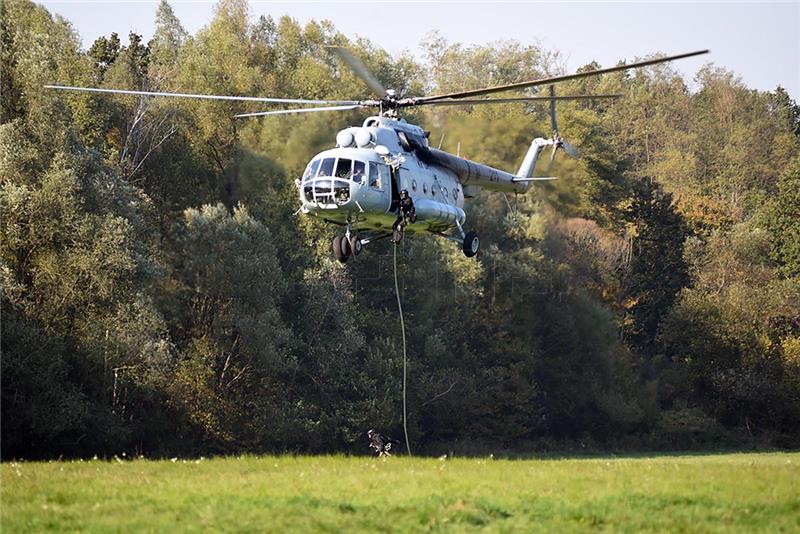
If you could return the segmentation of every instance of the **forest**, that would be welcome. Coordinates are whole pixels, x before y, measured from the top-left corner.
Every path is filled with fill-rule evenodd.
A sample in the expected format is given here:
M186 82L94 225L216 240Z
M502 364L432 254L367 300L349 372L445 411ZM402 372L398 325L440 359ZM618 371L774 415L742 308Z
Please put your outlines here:
M332 22L254 16L245 0L219 0L213 21L191 36L165 0L158 5L153 39L109 34L85 49L70 22L27 0L4 0L0 5L0 278L2 286L2 455L4 459L140 454L152 457L281 452L367 454L366 430L374 427L401 440L402 346L389 239L372 245L345 266L333 260L329 246L337 228L295 213L299 204L294 181L314 154L333 146L336 132L367 117L355 111L235 120L232 115L257 110L247 103L71 93L43 89L48 84L231 95L348 99L368 97L367 88L325 46L345 45L400 96L425 95L515 82L566 72L558 50L512 41L475 45L453 44L434 32L424 42L425 57L393 56L372 41L345 37ZM468 226L481 234L482 251L472 260L444 239L414 236L398 245L398 273L408 339L409 438L416 454L478 454L800 447L800 108L781 86L769 92L750 89L733 73L710 62L688 81L668 63L559 84L559 94L622 93L620 99L559 102L560 133L580 150L580 159L556 159L557 181L543 183L523 197L484 193L465 204ZM551 135L547 104L512 104L407 112L404 119L430 130L432 144L513 173L534 137Z

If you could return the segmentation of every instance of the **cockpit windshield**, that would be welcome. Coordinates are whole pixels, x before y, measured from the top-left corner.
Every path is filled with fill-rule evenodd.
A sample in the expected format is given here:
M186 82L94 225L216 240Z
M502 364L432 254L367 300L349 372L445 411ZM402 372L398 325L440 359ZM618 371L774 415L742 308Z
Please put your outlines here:
M362 183L366 174L365 169L365 164L363 161L353 160L353 172L352 179L357 183Z
M326 158L323 159L319 169L317 176L329 176L327 177L333 176L333 171L335 162L335 158Z
M334 177L344 179L351 179L357 183L363 183L365 178L367 169L365 162L346 158L325 158L314 160L309 164L303 176L303 181L315 177Z
M321 160L316 159L311 161L307 167L305 172L303 176L303 180L311 178L315 176L320 165Z
M343 158L339 158L337 161L335 176L339 178L348 178L352 172L352 160Z

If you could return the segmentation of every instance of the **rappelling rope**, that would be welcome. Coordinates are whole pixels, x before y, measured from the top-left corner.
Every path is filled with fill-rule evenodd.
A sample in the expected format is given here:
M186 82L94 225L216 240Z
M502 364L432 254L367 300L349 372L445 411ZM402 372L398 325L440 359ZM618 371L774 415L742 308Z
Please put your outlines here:
M406 446L409 455L412 455L411 451L407 428L407 410L406 395L407 373L407 362L406 339L402 306L400 297L397 270L397 252L398 244L394 242L393 268L394 266L394 281L401 326L403 349L403 384L402 393L403 415L403 427Z

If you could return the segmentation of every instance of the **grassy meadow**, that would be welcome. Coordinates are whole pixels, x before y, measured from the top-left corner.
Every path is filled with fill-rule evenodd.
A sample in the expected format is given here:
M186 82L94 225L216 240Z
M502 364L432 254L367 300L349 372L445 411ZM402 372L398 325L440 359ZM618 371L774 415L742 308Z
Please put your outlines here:
M679 455L577 459L534 459L522 460L394 457L384 460L366 457L320 456L252 456L205 459L32 462L8 462L1 464L2 532L69 531L268 531L346 532L361 531L537 531L556 532L588 530L678 532L800 532L800 453L754 453L748 454Z

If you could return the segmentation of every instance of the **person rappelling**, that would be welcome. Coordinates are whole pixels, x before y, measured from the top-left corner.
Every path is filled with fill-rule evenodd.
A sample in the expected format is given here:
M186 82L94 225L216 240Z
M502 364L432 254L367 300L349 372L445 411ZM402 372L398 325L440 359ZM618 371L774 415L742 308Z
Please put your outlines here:
M376 451L379 457L387 456L391 456L392 445L400 445L400 442L389 437L372 429L370 429L367 434L370 441L370 447Z
M414 204L412 198L408 195L408 191L404 188L400 193L400 198L398 202L397 211L398 216L392 227L393 229L393 242L398 243L402 240L404 232L404 227L408 224L413 224L417 219Z

